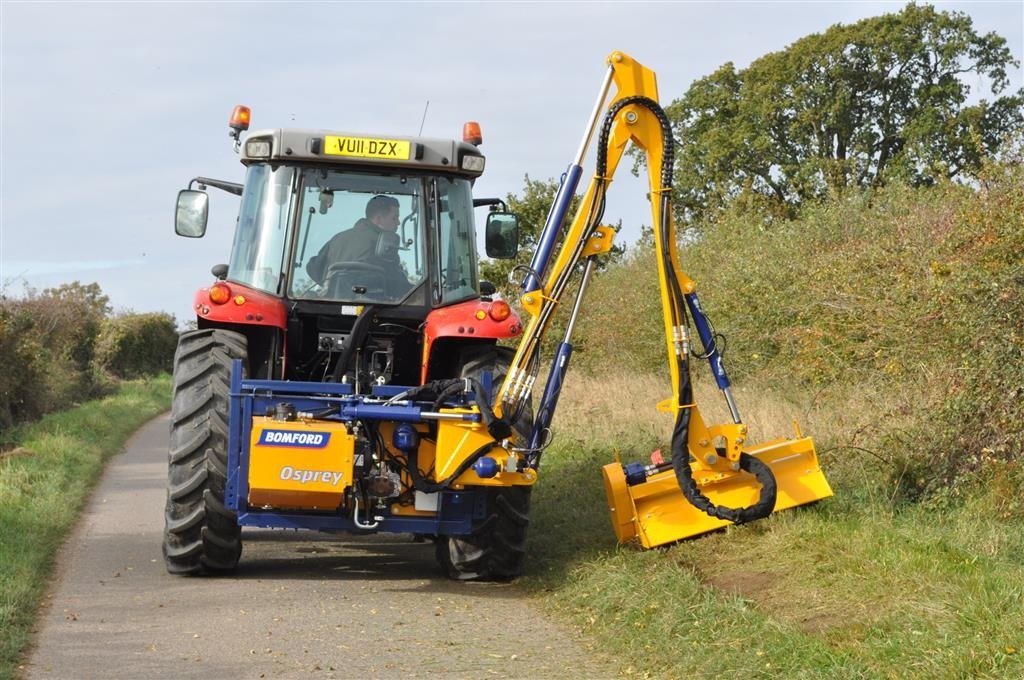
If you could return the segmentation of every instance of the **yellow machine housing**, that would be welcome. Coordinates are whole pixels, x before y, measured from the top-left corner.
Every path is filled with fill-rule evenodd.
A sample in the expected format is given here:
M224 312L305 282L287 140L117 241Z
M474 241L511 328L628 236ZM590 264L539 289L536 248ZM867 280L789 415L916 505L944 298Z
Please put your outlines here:
M352 485L354 462L355 438L343 423L324 421L281 421L261 416L253 418L250 443L249 486L248 502L250 506L290 509L335 510L343 503L345 488Z
M628 486L621 463L616 462L603 467L604 484L614 531L619 541L624 543L636 537L644 548L651 548L725 527L729 521L710 516L689 503L682 495L674 471L670 469L653 475L640 485ZM768 464L777 482L777 497L773 512L791 508L832 496L832 491L819 465L812 439L798 436L794 439L777 439L743 451ZM758 501L760 488L750 475L715 473L693 460L691 466L698 488L715 506L746 507Z

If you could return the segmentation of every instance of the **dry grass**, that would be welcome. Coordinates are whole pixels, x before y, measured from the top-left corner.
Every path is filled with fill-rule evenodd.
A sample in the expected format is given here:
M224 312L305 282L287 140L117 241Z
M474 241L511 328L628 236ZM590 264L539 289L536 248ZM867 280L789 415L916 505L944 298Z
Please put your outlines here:
M899 463L891 447L903 431L912 427L948 393L948 379L925 375L911 384L882 377L873 384L854 385L836 384L814 390L792 379L760 373L731 388L741 415L751 432L752 443L794 435L796 422L804 435L814 437L821 457L842 487L853 483L888 484L885 478L899 476ZM673 423L672 415L656 410L657 403L672 395L667 369L663 375L645 374L627 377L617 374L603 378L575 372L565 380L553 429L559 442L598 443L602 448L622 450L623 459L630 458L628 446L638 449L631 453L645 458L652 449L668 446ZM706 423L732 422L722 393L710 379L699 379L703 364L695 367L695 399Z

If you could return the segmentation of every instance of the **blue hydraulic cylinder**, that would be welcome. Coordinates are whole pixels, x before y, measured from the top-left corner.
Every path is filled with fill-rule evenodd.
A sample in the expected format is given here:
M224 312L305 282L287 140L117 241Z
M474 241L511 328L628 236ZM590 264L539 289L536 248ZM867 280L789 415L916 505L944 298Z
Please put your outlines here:
M685 294L685 299L698 333L701 342L718 386L721 390L725 390L731 386L723 364L722 356L716 345L710 325L701 307L696 292Z
M529 448L535 451L539 449L543 443L544 432L548 429L554 414L573 348L570 343L562 342L559 346L552 365L531 436Z
M551 255L558 237L559 230L564 220L582 173L582 166L575 164L571 164L564 174L544 227L538 241L537 247L530 265L530 270L522 285L523 293L538 289L541 285L539 278L547 267Z

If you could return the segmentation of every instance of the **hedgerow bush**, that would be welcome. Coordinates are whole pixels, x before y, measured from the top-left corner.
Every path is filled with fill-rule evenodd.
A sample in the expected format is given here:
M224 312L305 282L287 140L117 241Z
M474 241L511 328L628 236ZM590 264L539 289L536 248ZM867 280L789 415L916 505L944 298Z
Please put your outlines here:
M143 313L139 314L122 314L105 320L98 338L95 358L97 367L119 378L128 379L171 371L178 336L173 316L165 313Z
M128 314L112 317L108 298L96 283L84 284L75 282L40 291L29 288L19 297L0 296L0 427L6 429L15 423L33 420L42 415L103 394L112 388L116 379L156 373L169 369L177 338L173 318L165 314Z
M0 306L0 398L0 428L8 428L17 420L29 418L46 410L42 404L42 390L28 388L39 383L43 362L40 356L42 349L31 337L32 319L23 310L4 301Z
M936 315L941 329L943 363L953 375L950 391L939 412L916 433L923 444L921 455L907 458L911 495L961 496L959 481L962 472L979 470L994 462L1024 465L1024 165L1019 162L988 166L982 176L982 185L973 200L957 204L948 238L948 258L929 263L938 278Z
M0 300L0 345L4 359L0 364L0 424L8 426L15 422L33 419L47 412L96 396L102 389L102 384L96 380L92 364L96 337L105 316L110 310L107 298L96 283L85 285L75 282L39 291L29 289L23 298Z

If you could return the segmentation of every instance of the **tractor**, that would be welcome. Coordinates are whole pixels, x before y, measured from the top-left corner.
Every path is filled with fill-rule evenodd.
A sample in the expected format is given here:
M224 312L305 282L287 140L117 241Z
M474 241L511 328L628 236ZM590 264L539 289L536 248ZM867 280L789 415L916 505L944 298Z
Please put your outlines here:
M237 106L228 125L247 175L241 184L197 176L178 196L174 229L180 236L203 237L207 227L209 186L241 196L230 261L213 267L214 283L197 291L193 303L197 328L181 334L176 356L163 555L169 572L187 574L229 573L240 560L242 526L361 532L399 532L433 540L439 565L455 580L508 580L522 574L531 495L572 351L571 337L597 259L610 251L616 230L600 224L608 184L628 143L646 152L668 352L675 394L657 406L676 415L671 460L606 465L603 472L613 527L618 539L653 547L831 496L810 439L800 434L751 447L694 282L680 268L671 209L672 132L657 99L654 73L621 52L614 52L576 157L565 172L529 266L520 266L524 322L490 282L479 280L474 209L486 208L484 239L487 258L517 257L519 221L500 199L472 197L473 182L485 169L479 125L467 122L460 140L293 129L248 130L250 110ZM691 395L690 365L695 333L735 422L706 426ZM569 315L535 410L533 397L545 336L560 305ZM576 214L566 219L588 147L597 135L597 166ZM574 304L562 306L572 278L579 277Z

